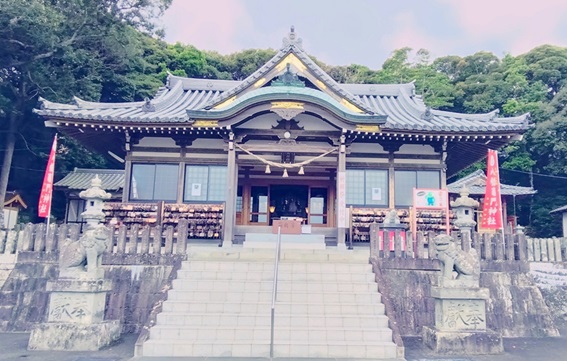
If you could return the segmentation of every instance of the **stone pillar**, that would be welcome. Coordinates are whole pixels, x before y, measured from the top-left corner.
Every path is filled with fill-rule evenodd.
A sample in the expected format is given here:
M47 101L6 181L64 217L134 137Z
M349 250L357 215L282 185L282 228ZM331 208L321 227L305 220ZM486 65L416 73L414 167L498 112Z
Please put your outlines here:
M237 176L236 155L234 143L234 134L230 133L229 137L228 148L227 175L227 189L225 206L224 211L223 237L222 246L225 247L231 247L233 242L234 234L235 219L237 190Z
M431 296L435 301L435 327L423 327L423 342L437 353L447 355L463 355L494 354L503 353L503 344L501 335L487 328L486 321L486 301L489 297L489 289L479 287L480 271L480 260L475 249L466 252L457 247L451 236L442 234L434 238L436 255L442 264L442 271L439 279L438 286L431 287Z
M474 209L479 207L479 202L469 197L469 193L466 186L461 189L460 196L454 201L450 202L450 206L455 212L457 219L453 224L458 227L461 235L468 234L468 238L469 242L472 238L472 231L476 223L473 218L474 213Z
M345 137L343 134L340 138L339 152L338 156L337 177L336 181L337 197L336 208L337 206L337 248L343 250L347 249L345 241L347 217L346 210L346 152Z

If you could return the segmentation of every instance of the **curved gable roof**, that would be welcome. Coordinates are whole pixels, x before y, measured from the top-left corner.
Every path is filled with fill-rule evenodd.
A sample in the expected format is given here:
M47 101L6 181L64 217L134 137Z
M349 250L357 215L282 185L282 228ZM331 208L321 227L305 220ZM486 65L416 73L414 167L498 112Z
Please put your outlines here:
M302 48L302 39L296 36L293 26L288 37L283 39L283 46L274 57L244 80L236 85L232 88L221 93L219 97L212 98L204 108L209 109L220 106L234 97L263 85L284 72L287 65L291 65L298 74L307 78L313 82L320 90L334 97L339 101L342 99L346 100L347 106L350 104L353 110L370 114L374 114L374 110L363 103L356 97L342 87L315 63Z

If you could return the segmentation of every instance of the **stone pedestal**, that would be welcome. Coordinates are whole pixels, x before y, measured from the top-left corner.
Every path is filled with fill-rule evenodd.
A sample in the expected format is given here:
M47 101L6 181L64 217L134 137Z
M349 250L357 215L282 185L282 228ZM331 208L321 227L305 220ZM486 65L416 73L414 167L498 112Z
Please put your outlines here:
M463 287L463 282L459 280L445 280L443 287L431 287L431 295L435 300L435 328L423 327L423 341L426 345L440 354L455 355L494 354L503 353L503 344L501 335L486 328L486 301L489 296L488 288L472 287Z
M119 339L121 331L120 320L105 321L104 316L106 300L106 293L112 289L112 284L108 280L92 278L84 273L74 278L61 278L47 283L47 291L51 292L47 322L36 326L32 331L27 349L35 350L91 351L100 349Z

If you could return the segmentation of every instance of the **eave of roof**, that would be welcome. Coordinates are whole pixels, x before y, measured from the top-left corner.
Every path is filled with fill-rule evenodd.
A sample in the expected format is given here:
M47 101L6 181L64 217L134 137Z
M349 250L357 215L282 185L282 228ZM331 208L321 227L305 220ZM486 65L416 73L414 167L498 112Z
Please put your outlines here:
M57 188L64 189L74 189L79 190L88 189L91 185L91 181L97 174L102 182L101 188L105 190L116 191L123 188L125 179L124 170L106 169L89 169L75 168L72 172L66 175L65 177L54 184Z
M486 191L486 176L483 170L478 170L452 183L447 185L448 192L454 194L459 194L465 185L470 194L475 195L484 195ZM532 195L538 192L531 187L515 186L512 185L500 184L500 191L502 196L515 196Z
M7 191L5 197L4 202L4 206L8 206L14 203L18 203L23 209L27 208L27 205L22 198L20 194L14 191L8 192Z
M560 212L564 213L562 212L567 212L567 205L560 207L553 210L549 212L551 214Z

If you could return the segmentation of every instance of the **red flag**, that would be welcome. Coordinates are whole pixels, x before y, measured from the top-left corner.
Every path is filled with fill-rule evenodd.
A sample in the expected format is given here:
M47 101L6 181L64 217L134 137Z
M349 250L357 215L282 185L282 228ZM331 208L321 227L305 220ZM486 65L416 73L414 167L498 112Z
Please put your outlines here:
M497 230L502 228L502 209L499 174L498 157L497 151L493 150L488 150L487 163L487 175L486 188L482 213L481 228L488 229L493 229Z
M38 217L48 217L50 213L51 207L54 174L55 160L55 156L57 145L57 135L55 135L49 157L45 173L41 192L38 204Z

